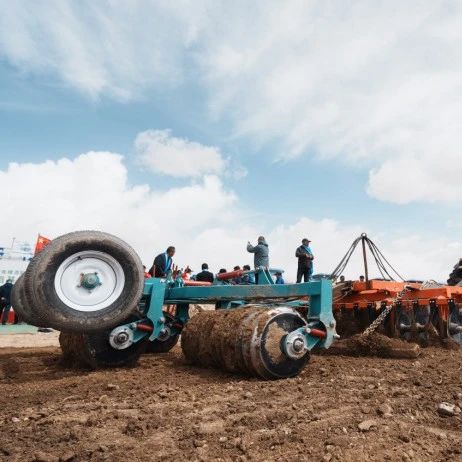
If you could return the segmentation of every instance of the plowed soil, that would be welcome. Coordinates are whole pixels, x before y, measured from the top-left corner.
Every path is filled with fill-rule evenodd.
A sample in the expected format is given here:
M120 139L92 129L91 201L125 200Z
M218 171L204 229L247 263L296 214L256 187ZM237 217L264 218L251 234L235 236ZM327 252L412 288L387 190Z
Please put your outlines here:
M136 368L98 371L75 370L61 365L59 349L0 349L0 461L181 461L185 460L240 461L462 461L462 416L441 417L436 407L443 401L462 406L462 354L461 350L425 349L419 358L408 360L338 356L313 356L310 363L298 378L268 382L190 366L185 361L178 346L170 353L159 355L144 355Z

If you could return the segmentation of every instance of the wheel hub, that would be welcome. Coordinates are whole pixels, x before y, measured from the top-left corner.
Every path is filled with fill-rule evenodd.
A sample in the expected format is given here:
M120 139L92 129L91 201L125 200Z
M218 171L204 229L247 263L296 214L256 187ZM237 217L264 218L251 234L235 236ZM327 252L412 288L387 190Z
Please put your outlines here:
M125 326L121 326L116 328L110 333L109 338L109 342L111 346L115 349L121 350L127 348L133 344L133 338L134 338L132 330Z
M288 334L287 335L284 341L284 351L287 356L291 358L296 359L303 357L305 355L308 348L305 337L297 331L295 331Z
M58 298L67 306L78 311L92 312L104 309L111 305L122 293L125 283L125 276L123 267L117 260L107 253L98 251L86 250L72 255L62 262L55 273L54 285Z
M81 274L80 285L84 288L88 290L92 290L98 286L102 285L97 272L93 272L95 273L88 273L84 274L84 273Z
M169 339L171 335L171 331L169 327L167 326L165 326L159 333L157 340L162 342L167 340Z

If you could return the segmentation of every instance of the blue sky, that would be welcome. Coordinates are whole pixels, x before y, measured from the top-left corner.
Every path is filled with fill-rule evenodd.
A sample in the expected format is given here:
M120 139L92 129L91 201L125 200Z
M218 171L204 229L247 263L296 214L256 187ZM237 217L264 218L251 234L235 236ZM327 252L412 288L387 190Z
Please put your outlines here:
M456 2L410 2L404 5L370 1L351 4L314 2L261 3L228 5L218 2L181 2L173 6L160 2L140 1L121 6L113 2L43 2L31 9L22 1L5 4L6 13L0 21L0 178L9 190L14 234L31 241L37 231L53 236L83 225L118 233L135 244L145 260L172 240L184 247L181 264L198 265L204 257L218 265L243 264L248 257L240 245L262 233L285 243L274 242L276 265L293 266L292 249L307 234L320 256L318 270L330 271L359 231L366 230L384 246L398 268L412 276L443 278L462 250L459 240L462 191L460 153L460 46L462 13ZM134 208L148 214L155 208L160 215L151 219L157 237L140 239L140 231L116 220L103 200L101 209L81 210L79 198L104 187L104 198L129 196L145 184L147 191L118 211L130 218ZM18 183L28 183L33 195L42 180L49 186L35 198L61 211L61 221L50 212L37 212L27 203L27 191L17 198ZM176 214L148 205L157 197L165 197ZM209 231L222 243L211 246L223 256L207 256ZM151 131L144 155L134 142L139 135ZM169 155L182 174L173 173L158 156ZM100 177L113 170L121 178L118 187ZM205 177L214 177L215 197L209 201ZM165 212L176 232L165 231ZM198 161L192 172L185 161L192 156ZM62 167L55 162L65 157L72 164ZM205 203L195 203L194 193L206 198ZM76 161L83 154L88 171ZM10 240L9 231L1 231L3 240ZM12 174L11 162L20 164Z

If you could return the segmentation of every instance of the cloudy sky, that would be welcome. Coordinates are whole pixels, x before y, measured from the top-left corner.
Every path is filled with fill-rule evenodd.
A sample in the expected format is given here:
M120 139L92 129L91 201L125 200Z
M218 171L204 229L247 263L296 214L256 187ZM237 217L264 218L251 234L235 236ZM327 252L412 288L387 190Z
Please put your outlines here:
M293 279L296 263L294 252L302 237L311 238L318 272L331 272L356 236L366 231L405 277L443 280L462 253L462 85L462 3L455 1L253 1L52 1L0 0L0 245L8 245L12 237L33 242L38 232L51 238L76 229L99 229L118 234L133 245L148 266L154 255L173 243L177 248L177 264L199 268L201 261L208 261L214 270L252 262L244 246L262 233L269 241L272 266L286 268L288 280ZM361 271L356 260L347 275L356 276Z

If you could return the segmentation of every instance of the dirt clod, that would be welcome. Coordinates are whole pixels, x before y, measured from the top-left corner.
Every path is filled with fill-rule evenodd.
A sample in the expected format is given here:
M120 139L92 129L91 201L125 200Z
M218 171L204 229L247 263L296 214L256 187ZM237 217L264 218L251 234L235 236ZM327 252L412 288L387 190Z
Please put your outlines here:
M377 423L376 421L372 419L368 419L363 421L358 424L358 429L363 432L366 432L371 430L372 428L377 427Z
M359 334L339 341L333 344L331 348L327 350L327 354L340 354L354 356L372 356L386 358L402 358L411 359L416 358L420 355L421 351L420 347L414 343L409 343L401 340L388 337L378 333L373 333L366 336Z
M442 416L451 417L457 415L461 413L461 410L457 405L445 402L443 402L438 405L437 409L438 413Z
M39 451L35 453L35 459L33 459L37 462L59 462L59 457L45 453L46 452L44 452Z

